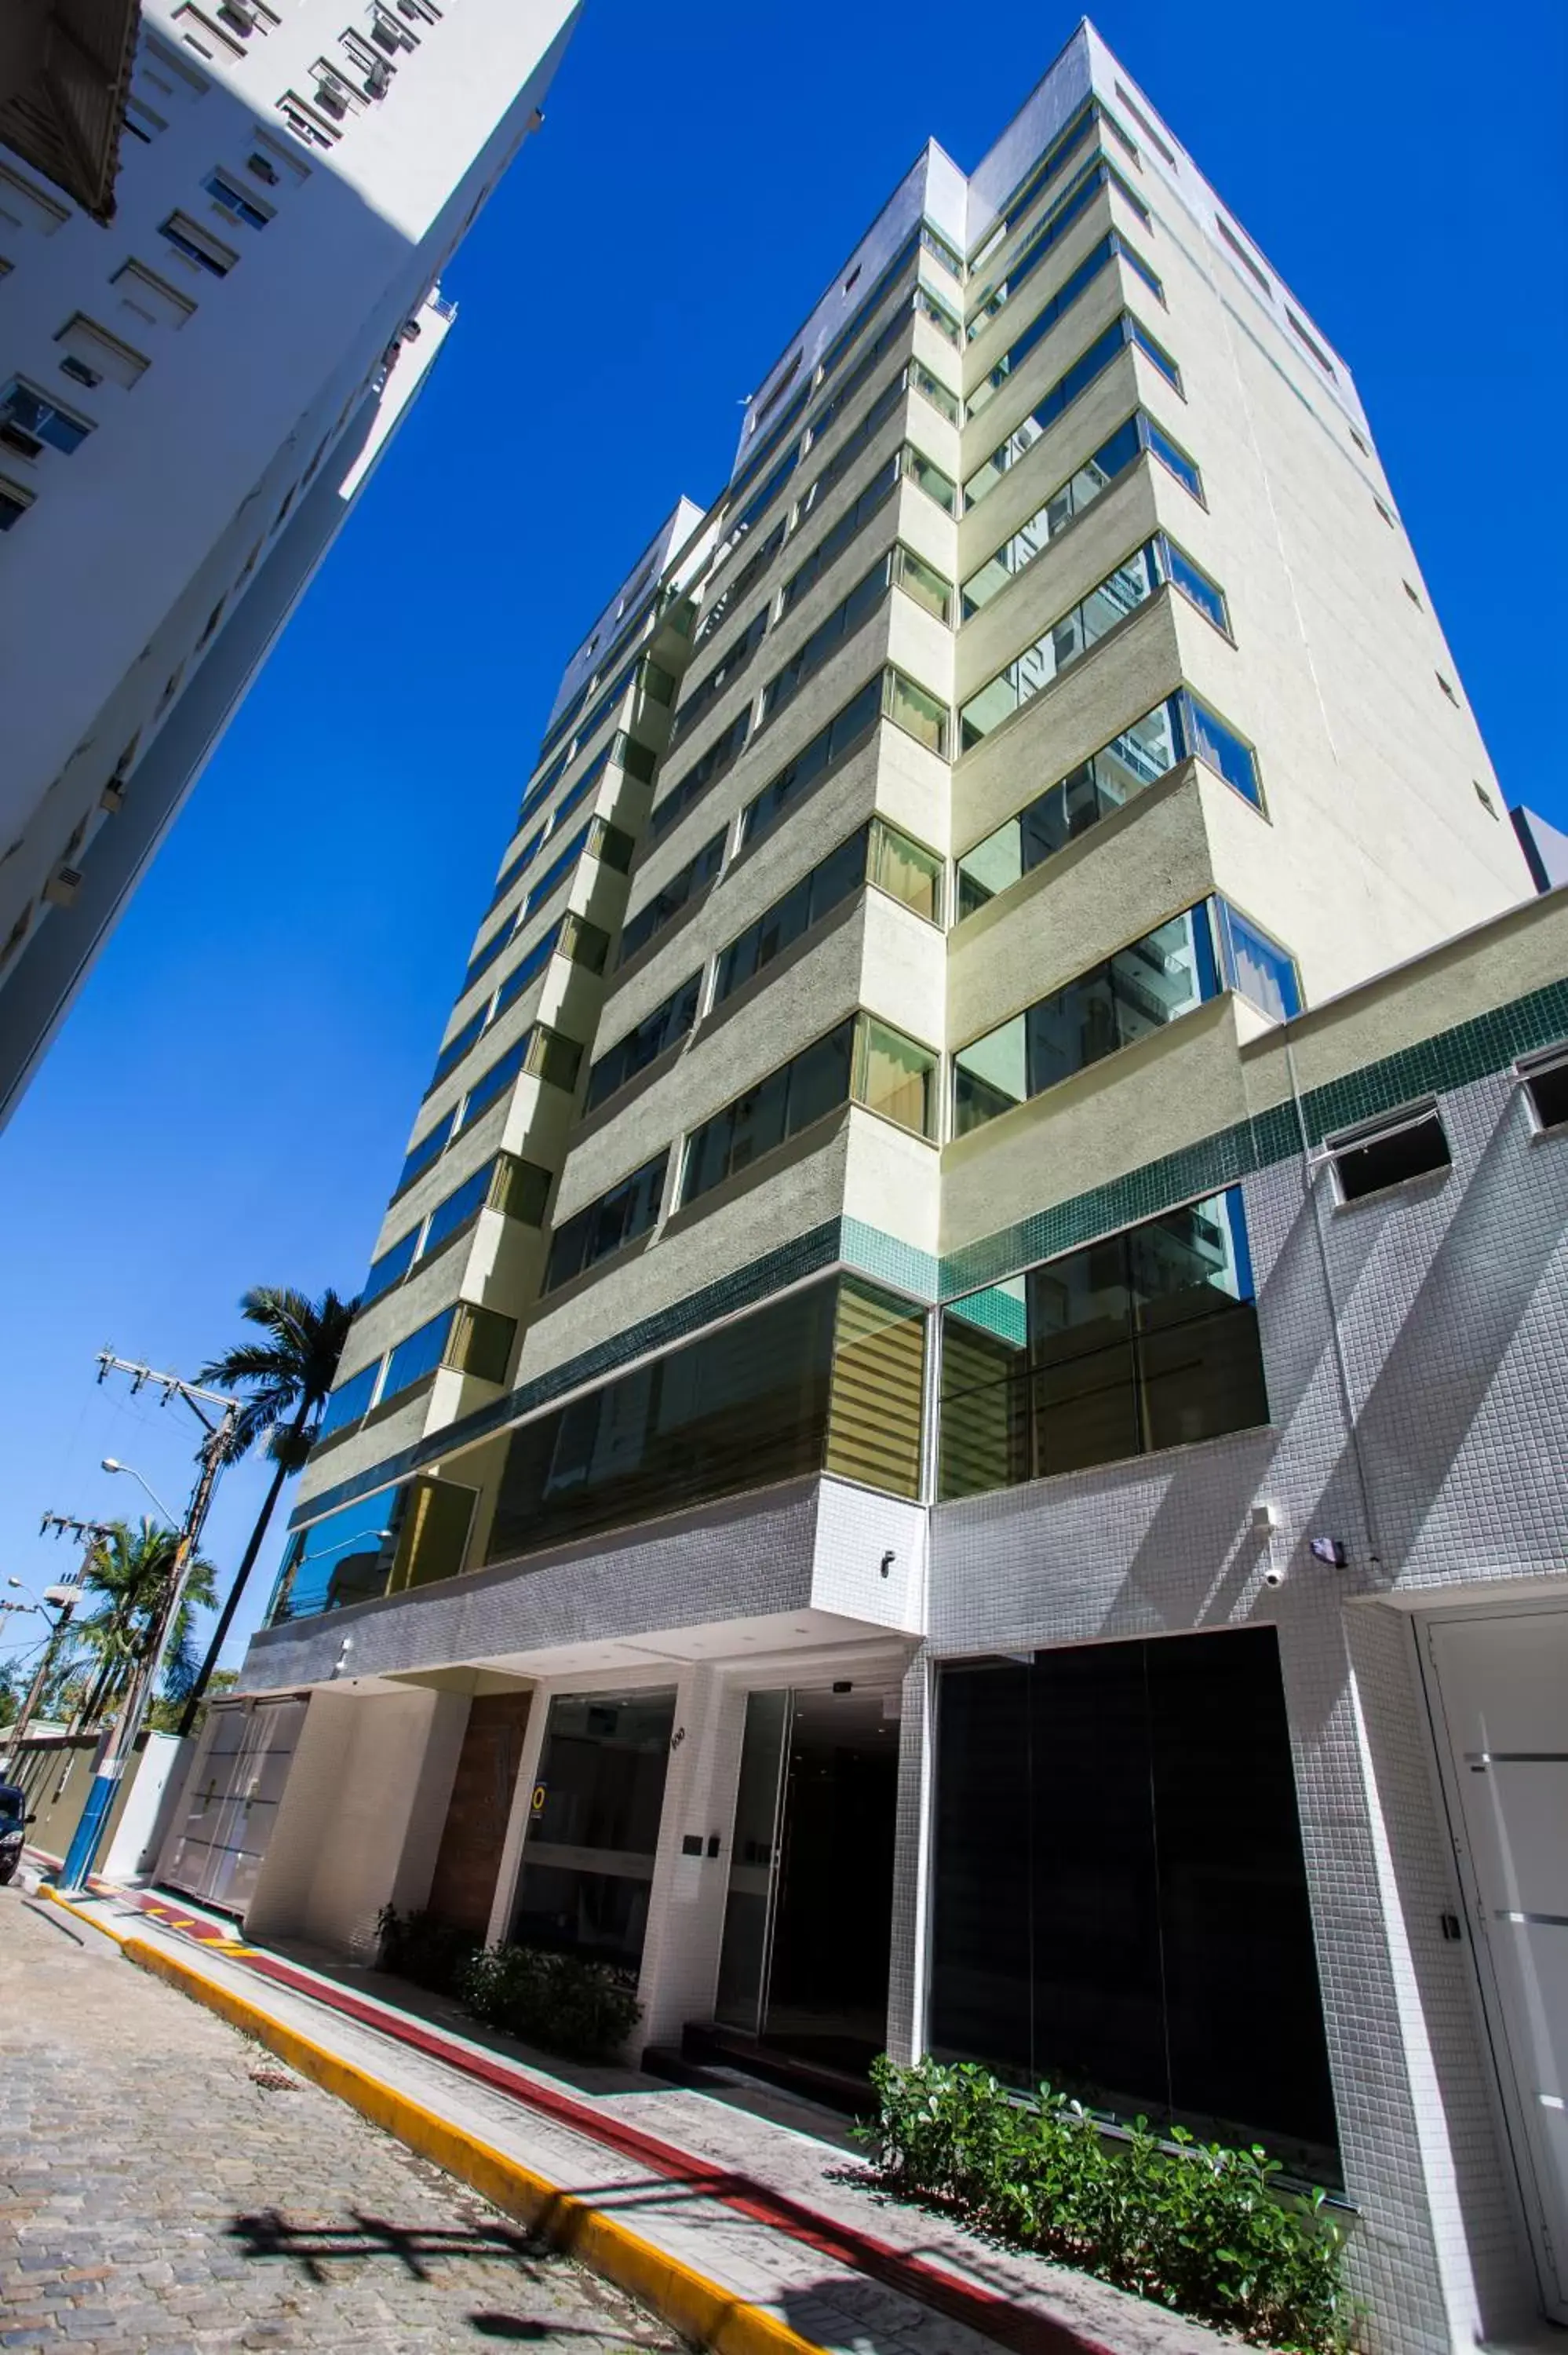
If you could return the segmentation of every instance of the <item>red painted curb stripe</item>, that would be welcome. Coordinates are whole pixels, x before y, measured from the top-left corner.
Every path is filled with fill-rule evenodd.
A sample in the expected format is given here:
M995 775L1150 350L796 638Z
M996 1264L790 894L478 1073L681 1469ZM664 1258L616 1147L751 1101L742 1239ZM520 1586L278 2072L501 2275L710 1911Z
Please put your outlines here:
M478 2054L388 2007L373 2004L254 1949L229 1958L261 1978L277 1983L493 2088L700 2196L715 2198L754 2222L759 2222L939 2312L1020 2355L1114 2355L1110 2348L1067 2325L963 2281L920 2258L810 2209L740 2174L705 2169L685 2151L536 2082L501 2059ZM213 1929L138 1892L120 1891L162 1924L201 1944Z

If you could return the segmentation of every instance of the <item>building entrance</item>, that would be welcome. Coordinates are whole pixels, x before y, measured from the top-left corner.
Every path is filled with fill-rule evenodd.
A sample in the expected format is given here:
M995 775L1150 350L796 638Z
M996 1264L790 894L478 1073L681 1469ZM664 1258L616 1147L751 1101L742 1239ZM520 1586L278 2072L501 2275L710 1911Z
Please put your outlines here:
M1434 1615L1426 1631L1425 1660L1437 1705L1441 1755L1457 1859L1470 1905L1475 1955L1547 2316L1568 2323L1568 1604L1551 1608Z
M836 2076L861 2077L885 2042L899 1727L880 1687L847 1685L839 1690L754 1691L748 1698L715 2018L719 2026L768 2051Z

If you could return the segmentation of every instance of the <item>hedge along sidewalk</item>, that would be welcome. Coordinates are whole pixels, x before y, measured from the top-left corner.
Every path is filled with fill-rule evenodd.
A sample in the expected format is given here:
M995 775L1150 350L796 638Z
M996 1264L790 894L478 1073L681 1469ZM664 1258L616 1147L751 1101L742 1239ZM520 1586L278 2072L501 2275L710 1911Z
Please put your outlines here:
M1232 2342L1083 2275L975 2240L958 2226L882 2200L864 2169L836 2148L706 2095L643 2082L647 2090L588 2097L546 2073L237 1940L232 1924L150 1899L115 1894L71 1907L139 1961L253 2035L290 2062L647 2303L684 2334L727 2355L802 2355L811 2348L887 2355L992 2355L999 2343L1020 2355L1213 2355Z

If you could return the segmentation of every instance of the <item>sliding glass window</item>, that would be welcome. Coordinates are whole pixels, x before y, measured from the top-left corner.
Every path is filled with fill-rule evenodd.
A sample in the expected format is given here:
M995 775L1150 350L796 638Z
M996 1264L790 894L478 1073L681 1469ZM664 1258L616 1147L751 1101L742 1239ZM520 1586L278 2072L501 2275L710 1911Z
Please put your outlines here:
M672 747L739 677L748 666L768 628L768 608L766 602L754 614L745 629L706 675L695 686L675 713L669 739Z
M751 709L748 701L736 713L697 759L657 802L651 815L646 834L650 846L662 839L679 820L728 770L745 748L750 733Z
M1246 923L1247 943L1240 954L1222 901L1210 899L1171 919L956 1053L953 1059L953 1134L960 1137L1128 1045L1172 1023L1224 990L1234 988L1275 1019L1288 1019L1300 1010L1298 981L1290 954Z
M877 817L842 842L724 950L717 960L714 1003L717 1007L870 882L931 921L940 922L941 863L938 857Z
M828 1471L895 1495L919 1495L921 1395L924 1373L926 1316L912 1305L852 1277L820 1281L708 1332L516 1430L509 1443L487 1553L493 1562L705 1502Z
M552 1237L542 1290L546 1295L640 1238L655 1225L662 1201L669 1155L667 1149L560 1224Z
M1138 550L960 709L960 751L977 744L1096 645L1112 629L1144 604L1167 582L1178 589L1219 630L1229 635L1227 609L1223 591L1161 533Z
M1251 1428L1267 1421L1267 1408L1240 1190L1233 1188L1075 1251L959 1301L944 1312L938 1493L948 1500Z
M938 1054L863 1012L845 1021L737 1098L689 1135L684 1155L681 1199L684 1206L730 1178L853 1099L927 1140L936 1135Z
M964 484L965 505L971 508L984 498L1083 392L1111 367L1123 350L1130 346L1143 352L1175 391L1181 392L1181 374L1174 360L1129 312L1125 312L1093 341L1013 431L997 447Z
M622 966L647 946L687 907L697 904L712 887L721 868L727 829L722 829L653 896L622 928L620 958Z
M1160 460L1199 504L1204 504L1198 468L1141 410L1121 425L962 585L962 613L966 619L988 603L1022 570L1146 451Z
M701 994L702 975L699 969L658 1007L601 1054L590 1067L585 1098L585 1113L598 1107L691 1032L695 1022Z
M966 333L970 342L979 336L1008 302L1016 296L1102 189L1113 188L1121 196L1145 228L1152 228L1151 216L1140 197L1116 167L1100 156L1089 164L1061 196L1041 226L1022 246L1003 278L992 283L970 309Z
M1185 688L1132 723L1084 762L959 858L957 922L960 922L1134 798L1188 757L1197 756L1214 768L1222 740L1226 767L1218 770L1255 809L1263 806L1255 763L1250 750Z
M1123 260L1162 304L1165 299L1162 283L1152 269L1120 234L1113 230L1101 239L967 399L966 414L970 420L979 415L1072 306L1115 261Z

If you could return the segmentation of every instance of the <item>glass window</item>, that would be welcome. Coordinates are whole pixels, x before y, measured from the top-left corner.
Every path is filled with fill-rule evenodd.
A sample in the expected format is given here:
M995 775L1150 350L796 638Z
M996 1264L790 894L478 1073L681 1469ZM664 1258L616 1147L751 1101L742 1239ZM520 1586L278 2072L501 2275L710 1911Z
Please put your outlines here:
M1189 690L1184 690L1181 699L1181 719L1189 738L1183 751L1202 760L1254 806L1262 809L1263 801L1255 756L1251 750L1213 711Z
M1204 503L1200 471L1194 462L1146 413L1139 411L1140 432L1146 446L1200 504Z
M374 1363L340 1382L329 1396L316 1431L318 1441L361 1420L370 1409L381 1367L379 1357Z
M1342 1201L1350 1203L1415 1178L1447 1169L1452 1156L1436 1103L1427 1101L1328 1139L1328 1146Z
M827 497L855 464L889 418L906 402L906 387L902 369L874 400L860 422L848 432L838 449L800 496L795 520L796 527L821 506Z
M888 591L893 568L893 553L885 553L803 642L791 657L764 686L761 702L761 719L765 723L789 702L797 691L826 663L842 644L876 610Z
M921 1137L934 1139L936 1134L938 1054L871 1016L863 1014L859 1018L853 1084L855 1101Z
M268 1614L268 1625L277 1625L383 1595L394 1555L400 1516L400 1494L384 1489L344 1508L294 1533L289 1541L280 1578Z
M1144 351L1177 389L1181 388L1175 364L1129 312L1124 312L1075 360L1029 414L964 484L965 506L971 506L983 498L1075 400L1108 368L1129 343Z
M479 1213L488 1198L495 1170L494 1163L488 1163L435 1206L427 1222L421 1255L427 1258Z
M503 1216L536 1228L542 1225L552 1180L551 1173L546 1168L504 1153L498 1156L488 1203Z
M750 707L748 702L741 708L689 769L662 794L651 814L647 832L650 845L662 839L677 821L729 769L747 741L750 727Z
M486 1027L490 1011L488 1004L484 1002L440 1051L429 1085L426 1091L427 1096L460 1063Z
M519 961L517 964L503 982L491 1012L491 1022L497 1022L544 973L556 951L559 941L560 926L552 926Z
M956 515L958 508L958 487L947 474L912 444L906 444L902 455L905 474L927 496L932 498L946 514Z
M694 634L694 646L701 646L736 611L748 591L768 568L786 538L788 520L785 517L775 525L760 546L752 553L705 610Z
M1100 240L967 400L967 416L971 419L980 414L1011 377L1108 266L1119 258L1126 261L1161 303L1164 299L1162 282L1145 261L1114 230Z
M444 1362L461 1372L497 1384L505 1383L517 1329L516 1320L496 1311L461 1301L453 1313L452 1330Z
M1171 698L1130 724L1106 746L958 860L959 922L963 920L1164 775L1184 756L1179 698Z
M546 1083L568 1092L575 1088L581 1060L582 1048L577 1043L545 1025L536 1025L531 1033L526 1066L529 1074Z
M722 1003L860 889L866 879L867 828L863 827L849 837L721 952L716 964L715 1006Z
M705 677L697 682L674 715L670 736L671 747L707 710L722 693L740 677L749 664L768 630L769 609L766 602L756 611L747 625Z
M576 865L585 847L593 820L584 822L531 886L519 912L518 922L524 921L551 896Z
M957 396L945 385L920 361L916 359L910 363L909 380L912 387L950 422L956 425L959 421L960 405Z
M381 1400L387 1401L432 1374L441 1365L455 1311L449 1307L410 1334L389 1353Z
M248 196L222 173L215 171L207 176L202 184L205 189L231 218L256 230L264 229L272 217L270 211Z
M768 833L789 808L838 762L864 741L877 724L882 704L882 677L879 673L854 696L824 729L808 741L742 812L740 830L741 847L747 847Z
M889 496L899 477L896 460L892 462L876 474L849 509L825 535L785 584L780 596L780 614L789 613L848 549Z
M458 994L460 999L498 958L514 933L524 911L515 911L508 914L475 952L464 974Z
M1158 1028L1168 1026L1222 988L1210 903L1205 901L1164 923L954 1056L954 1134L959 1136Z
M413 1263L418 1241L419 1228L417 1224L371 1263L359 1299L359 1306L363 1309L393 1287Z
M1140 453L1142 418L1137 414L1120 426L963 585L963 610L965 619L989 602L1014 575L1031 564L1051 541L1131 465Z
M27 443L43 442L68 455L77 450L93 429L90 421L76 416L19 378L13 378L0 396L0 439L26 451Z
M936 924L942 922L942 885L943 863L938 857L877 816L871 823L866 879Z
M686 906L698 904L716 878L722 864L727 828L721 830L632 917L628 918L621 933L620 962L623 966L650 943Z
M1224 898L1216 900L1226 983L1259 1009L1282 1022L1294 1018L1302 1010L1297 963L1288 953Z
M859 1283L828 1279L743 1315L516 1429L509 1444L486 1557L493 1561L695 1504L823 1471L832 1446L836 1470L899 1494L917 1494L919 1391L924 1359L924 1318L909 1306ZM846 1288L854 1303L840 1309Z
M691 1134L686 1146L682 1202L687 1205L850 1099L854 1026L852 1018L752 1087Z
M889 668L884 675L884 708L888 718L928 749L941 755L946 751L948 708L896 669Z
M1519 1074L1538 1132L1546 1132L1568 1124L1568 1051L1559 1048L1525 1059L1518 1066Z
M1234 1188L1096 1242L960 1301L945 1312L939 1492L944 1500L1252 1427L1268 1419L1240 1191Z
M553 1234L542 1291L548 1293L649 1231L657 1221L663 1196L668 1153L664 1151L558 1226Z
M900 544L894 550L894 579L896 585L945 623L950 619L951 586L934 568Z
M463 1124L470 1127L481 1114L495 1103L521 1074L527 1060L533 1032L525 1032L476 1079L469 1089L463 1106Z
M439 1156L452 1135L456 1124L457 1113L455 1106L408 1149L394 1193L394 1199Z
M1119 172L1101 156L1088 162L1049 211L1036 232L1022 246L1004 277L987 289L971 310L967 333L972 342L1003 306L1026 284L1104 187L1115 187L1146 226L1150 224L1149 209Z
M1224 592L1192 559L1161 535L1160 545L1172 584L1223 634L1231 634Z
M965 705L960 713L961 751L979 742L1096 645L1101 637L1151 597L1164 577L1160 543L1152 540L1126 559L1076 607L1064 616Z
M593 1110L691 1032L696 1019L702 980L700 969L640 1023L613 1044L590 1067L585 1100L585 1112Z

